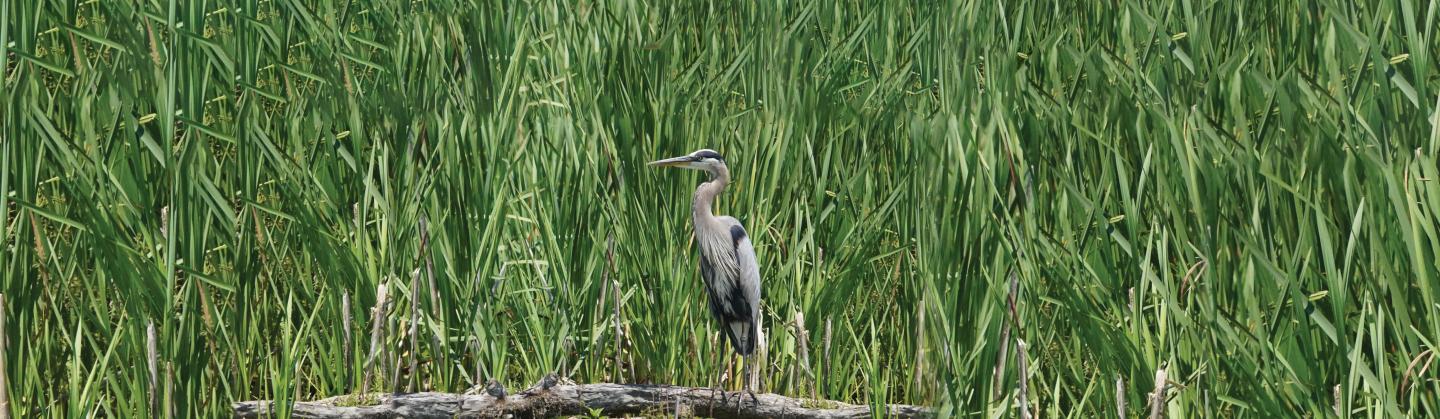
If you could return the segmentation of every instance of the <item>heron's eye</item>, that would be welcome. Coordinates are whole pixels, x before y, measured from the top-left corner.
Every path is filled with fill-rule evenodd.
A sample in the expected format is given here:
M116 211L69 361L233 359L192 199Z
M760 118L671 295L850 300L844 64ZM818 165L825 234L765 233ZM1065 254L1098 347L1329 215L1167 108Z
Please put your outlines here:
M691 155L691 156L699 161L708 160L723 161L723 158L717 153L713 151L707 150L703 150L695 153Z

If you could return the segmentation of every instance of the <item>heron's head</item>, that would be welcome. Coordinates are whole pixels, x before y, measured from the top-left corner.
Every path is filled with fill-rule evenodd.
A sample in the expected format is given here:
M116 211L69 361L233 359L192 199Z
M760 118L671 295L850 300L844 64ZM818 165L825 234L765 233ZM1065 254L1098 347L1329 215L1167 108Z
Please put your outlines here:
M718 174L726 169L724 159L721 155L713 150L707 149L701 149L684 156L675 157L651 162L647 165L654 167L673 167L698 170L703 170L714 175Z

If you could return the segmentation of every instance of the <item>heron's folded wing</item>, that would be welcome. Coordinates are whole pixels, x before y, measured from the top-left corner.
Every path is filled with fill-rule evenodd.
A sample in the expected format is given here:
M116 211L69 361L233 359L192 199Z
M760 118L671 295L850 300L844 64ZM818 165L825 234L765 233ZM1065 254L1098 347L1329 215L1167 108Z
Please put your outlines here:
M761 278L759 272L758 262L750 239L744 232L744 228L737 223L731 228L732 236L735 240L736 253L739 270L739 285L740 291L749 304L752 316L758 322L760 310L759 306L761 297Z

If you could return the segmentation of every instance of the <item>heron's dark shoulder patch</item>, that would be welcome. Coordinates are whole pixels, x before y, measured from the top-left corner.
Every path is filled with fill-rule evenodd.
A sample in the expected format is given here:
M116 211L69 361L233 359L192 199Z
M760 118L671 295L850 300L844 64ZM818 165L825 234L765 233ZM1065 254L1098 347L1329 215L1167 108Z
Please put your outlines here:
M740 225L737 224L730 227L730 233L733 243L738 246L741 240L746 238L747 236L745 229Z

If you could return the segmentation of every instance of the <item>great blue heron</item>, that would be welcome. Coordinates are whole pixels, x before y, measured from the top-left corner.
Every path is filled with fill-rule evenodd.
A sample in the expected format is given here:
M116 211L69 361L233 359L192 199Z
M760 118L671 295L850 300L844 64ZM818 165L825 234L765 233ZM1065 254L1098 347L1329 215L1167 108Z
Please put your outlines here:
M650 162L651 167L673 167L702 170L709 174L709 180L701 184L695 191L691 207L695 236L700 248L700 270L709 295L709 308L730 342L735 352L744 357L744 390L755 400L750 384L752 362L758 340L762 338L759 328L761 288L761 281L757 260L751 243L744 228L738 220L729 216L714 216L710 205L729 183L730 175L723 157L713 150L701 149L688 155Z

